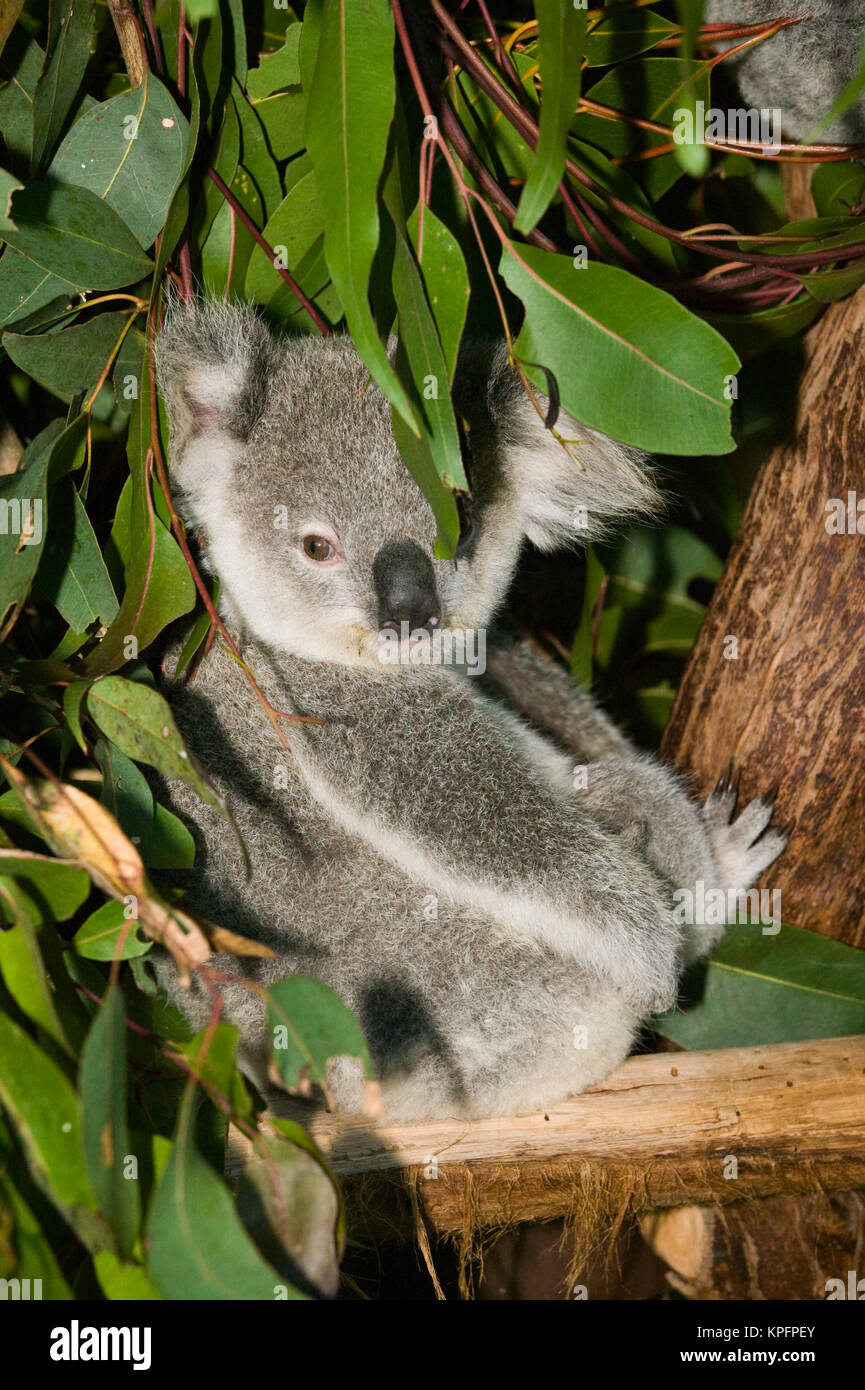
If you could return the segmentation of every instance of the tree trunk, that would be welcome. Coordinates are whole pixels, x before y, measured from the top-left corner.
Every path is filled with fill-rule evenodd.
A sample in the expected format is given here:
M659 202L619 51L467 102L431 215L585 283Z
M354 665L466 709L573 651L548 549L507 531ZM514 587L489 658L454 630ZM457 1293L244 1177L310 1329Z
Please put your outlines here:
M740 770L744 801L778 783L777 815L781 823L795 817L795 828L785 854L769 871L766 882L781 890L783 919L854 945L865 946L865 900L861 888L865 833L865 542L855 529L857 521L865 534L865 291L831 307L806 339L807 364L800 392L793 436L771 452L755 483L741 528L690 659L662 745L662 756L691 772L698 788L706 793L733 759ZM845 534L829 530L842 509Z
M781 890L782 918L852 945L865 947L865 897L861 890L865 848L865 640L865 539L865 461L865 288L853 297L831 307L805 340L806 364L792 437L776 447L764 464L750 496L743 523L688 664L662 744L662 756L687 770L704 794L733 760L740 771L742 802L777 785L777 819L796 822L785 854L766 874L766 885ZM741 1203L723 1216L707 1207L660 1214L643 1232L653 1250L672 1265L671 1282L694 1298L824 1298L827 1259L833 1275L860 1268L863 1201L851 1192L835 1200L791 1196Z

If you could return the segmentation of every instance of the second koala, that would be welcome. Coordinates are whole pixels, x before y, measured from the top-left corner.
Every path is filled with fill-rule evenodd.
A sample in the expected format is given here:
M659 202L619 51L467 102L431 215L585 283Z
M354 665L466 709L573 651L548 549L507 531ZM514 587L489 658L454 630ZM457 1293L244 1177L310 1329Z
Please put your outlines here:
M347 337L276 339L248 308L203 304L173 309L159 342L159 379L170 417L172 482L220 580L221 608L256 680L276 710L319 717L321 724L284 724L292 756L279 744L239 665L215 644L191 687L177 686L172 700L182 733L237 820L253 865L248 879L231 825L180 785L172 787L175 805L193 825L201 854L190 906L273 947L276 959L216 958L239 982L222 986L226 1017L240 1028L242 1064L265 1091L269 1050L261 999L240 982L244 974L266 984L296 971L321 978L358 1014L378 1070L389 1120L502 1115L549 1106L599 1080L626 1056L643 1019L673 1003L682 966L711 950L722 929L679 925L673 909L676 888L746 889L784 848L765 801L755 801L732 824L733 797L726 787L700 807L672 771L634 748L563 672L524 646L489 651L484 681L450 665L414 664L405 638L396 664L381 661L382 646L405 622L415 634L486 628L506 593L525 537L544 548L601 534L611 521L651 510L656 492L641 456L565 418L557 426L579 455L580 466L544 427L503 352L466 354L458 376L457 404L471 429L472 516L454 562L433 558L436 520L393 443L389 406ZM340 1107L359 1108L363 1084L356 1067L334 1063L331 1087ZM211 1013L207 992L198 984L173 996L200 1026ZM574 764L587 767L587 788L574 791ZM576 515L588 516L589 528L574 532Z

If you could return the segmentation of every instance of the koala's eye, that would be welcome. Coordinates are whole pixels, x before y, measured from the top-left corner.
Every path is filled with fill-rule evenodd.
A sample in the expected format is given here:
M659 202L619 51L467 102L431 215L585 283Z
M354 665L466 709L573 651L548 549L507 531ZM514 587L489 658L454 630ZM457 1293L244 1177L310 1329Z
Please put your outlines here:
M329 560L335 553L334 548L330 542L323 537L315 535L306 535L302 541L302 548L308 558L319 562Z

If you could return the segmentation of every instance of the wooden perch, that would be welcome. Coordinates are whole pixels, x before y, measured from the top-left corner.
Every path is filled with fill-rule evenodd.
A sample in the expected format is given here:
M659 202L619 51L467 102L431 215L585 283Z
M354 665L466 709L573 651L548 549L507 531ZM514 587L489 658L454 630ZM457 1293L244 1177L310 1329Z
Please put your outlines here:
M351 1232L406 1234L412 1227L412 1196L430 1229L452 1233L528 1220L544 1220L573 1213L588 1195L597 1216L625 1207L633 1211L697 1203L726 1202L781 1192L831 1190L865 1184L865 1036L794 1044L631 1057L599 1086L544 1113L472 1122L453 1120L411 1125L372 1125L367 1121L323 1114L312 1126L316 1139L344 1184L352 1216ZM250 1154L245 1140L235 1135L227 1171L236 1175Z

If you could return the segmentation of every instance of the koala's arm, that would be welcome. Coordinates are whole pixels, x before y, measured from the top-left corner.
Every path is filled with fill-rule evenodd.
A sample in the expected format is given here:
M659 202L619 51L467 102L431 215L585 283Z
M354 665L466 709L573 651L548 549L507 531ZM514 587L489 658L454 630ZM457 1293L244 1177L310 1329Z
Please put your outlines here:
M573 755L575 763L586 763L609 757L627 757L635 752L634 747L590 697L575 686L568 672L527 642L518 642L510 646L496 646L487 648L487 682L519 713L525 716L538 729L552 738L558 746Z
M519 739L513 737L512 718L450 673L432 672L416 680L367 681L360 675L345 678L339 704L328 713L322 690L304 713L321 712L326 720L322 728L306 727L292 737L299 768L314 796L345 826L417 879L470 910L480 912L525 939L536 940L604 975L636 1009L646 1012L668 1006L674 997L680 940L666 886L638 850L635 837L608 832L578 801L546 782Z

